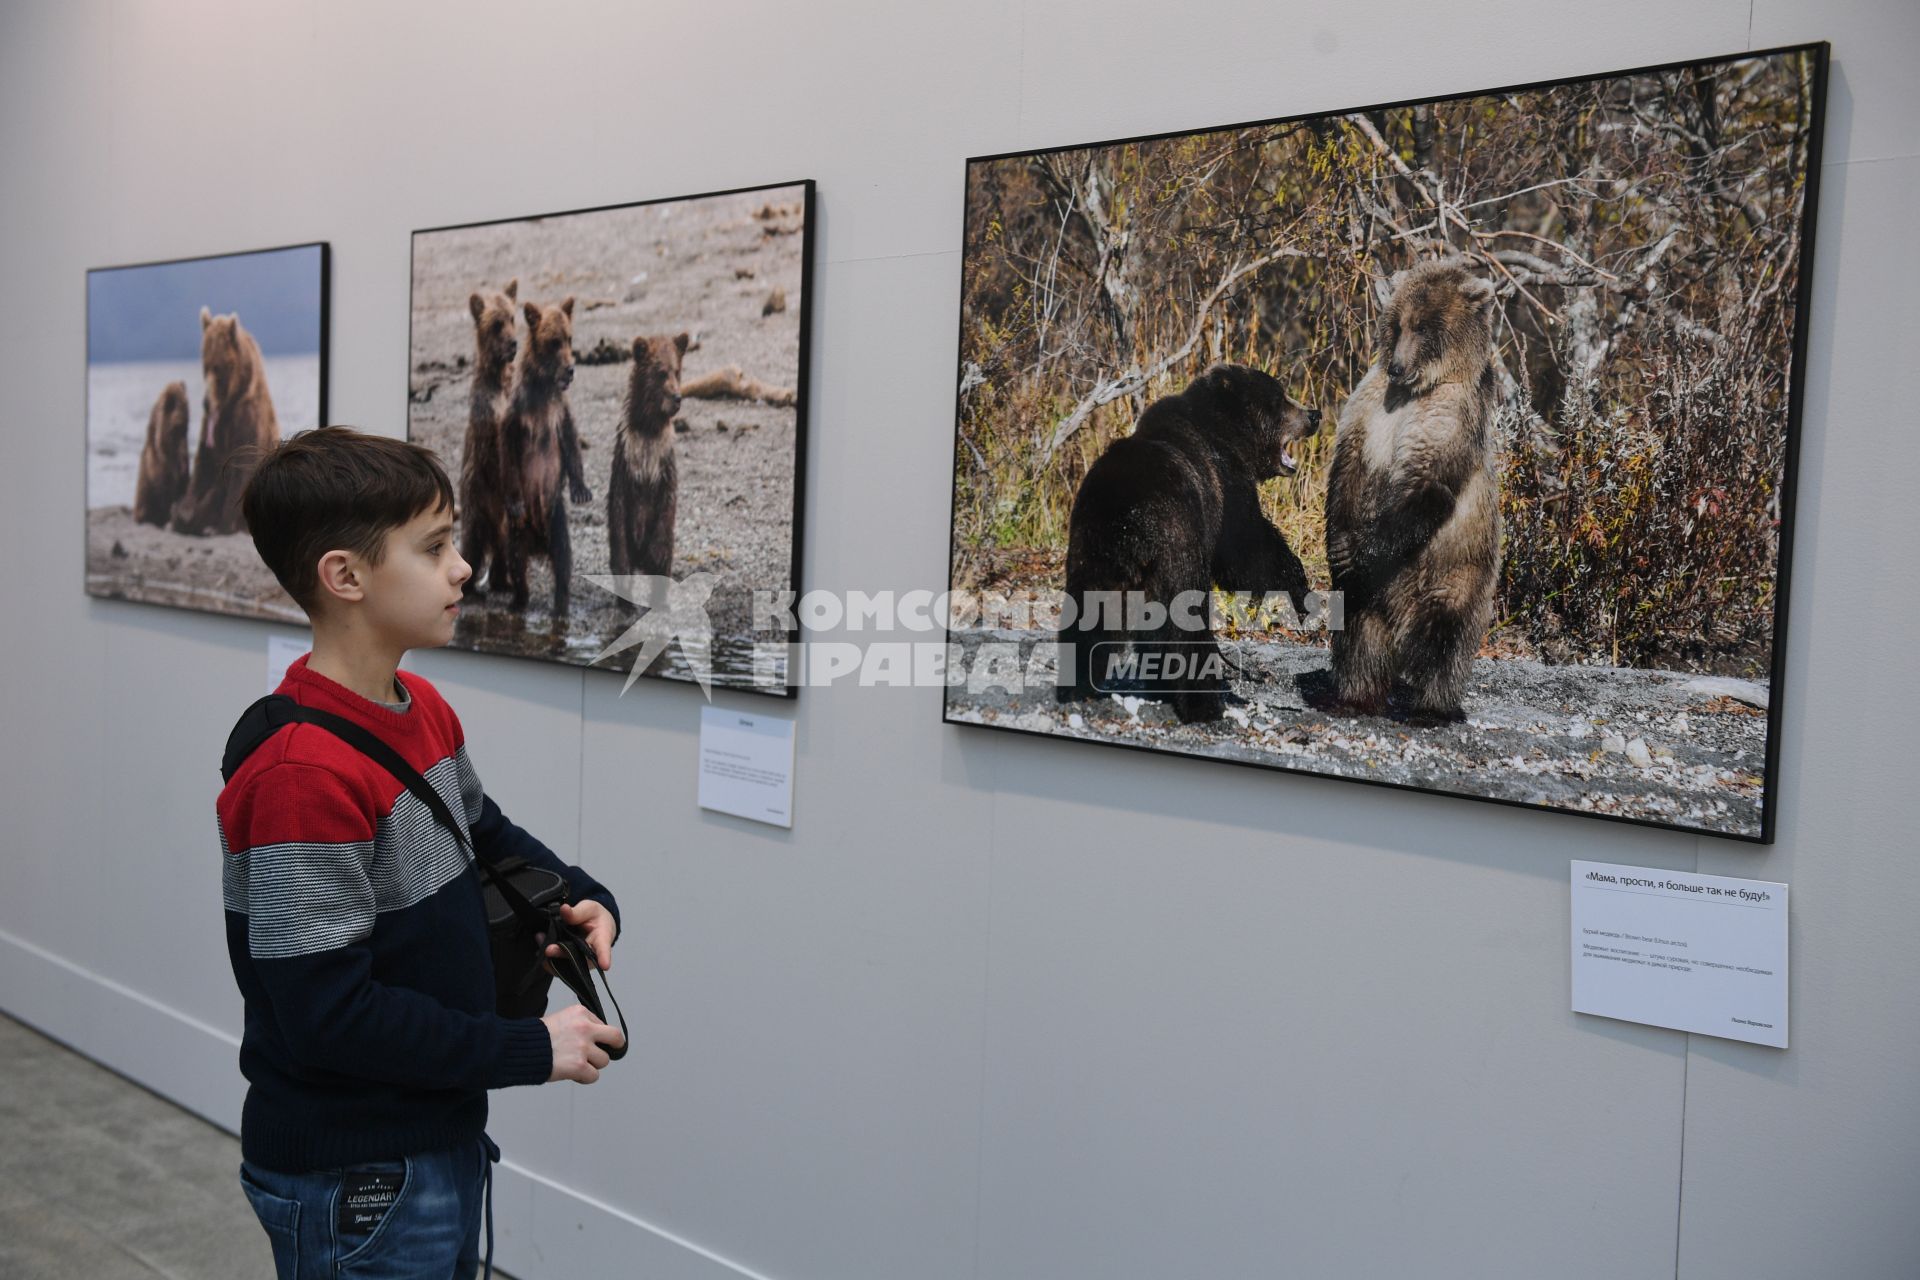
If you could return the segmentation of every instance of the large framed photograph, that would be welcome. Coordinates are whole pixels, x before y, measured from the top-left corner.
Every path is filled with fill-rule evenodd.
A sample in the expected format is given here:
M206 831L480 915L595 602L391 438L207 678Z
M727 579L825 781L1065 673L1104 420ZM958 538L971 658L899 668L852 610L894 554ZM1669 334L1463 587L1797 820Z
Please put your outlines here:
M414 232L408 438L436 450L457 480L460 553L474 567L452 647L628 672L754 690L788 697L787 635L755 636L754 597L798 590L814 184L807 181Z
M91 270L87 273L86 586L88 594L302 624L306 618L260 560L240 519L239 498L261 456L284 438L325 422L327 385L329 246L316 244Z
M947 720L1763 841L1773 839L1788 582L1828 46L1816 44L1259 123L973 159L967 169L954 471Z

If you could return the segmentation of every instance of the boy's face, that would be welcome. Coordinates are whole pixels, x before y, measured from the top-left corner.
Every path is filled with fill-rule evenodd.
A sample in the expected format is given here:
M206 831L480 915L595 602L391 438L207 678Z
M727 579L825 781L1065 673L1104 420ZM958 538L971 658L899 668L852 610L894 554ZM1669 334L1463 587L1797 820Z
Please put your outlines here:
M442 647L452 639L463 585L471 575L471 566L460 556L453 541L451 510L444 503L387 532L385 556L379 566L363 566L367 621L404 648Z

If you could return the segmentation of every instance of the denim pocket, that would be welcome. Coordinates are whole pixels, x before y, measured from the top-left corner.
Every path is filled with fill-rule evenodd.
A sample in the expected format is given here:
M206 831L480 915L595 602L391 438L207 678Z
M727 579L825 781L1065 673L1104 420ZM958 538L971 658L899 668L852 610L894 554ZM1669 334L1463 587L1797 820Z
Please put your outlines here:
M416 1180L415 1161L410 1159L360 1165L341 1171L333 1206L336 1266L343 1268L367 1259L405 1212L405 1203Z
M260 1184L243 1161L239 1173L243 1191L269 1239L277 1275L285 1280L292 1280L299 1275L299 1227L301 1206L300 1201L275 1194Z

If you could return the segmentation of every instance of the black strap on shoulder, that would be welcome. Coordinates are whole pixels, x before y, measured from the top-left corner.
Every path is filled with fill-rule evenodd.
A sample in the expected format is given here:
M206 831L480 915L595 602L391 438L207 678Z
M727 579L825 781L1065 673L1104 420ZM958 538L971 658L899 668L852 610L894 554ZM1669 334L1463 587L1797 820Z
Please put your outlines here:
M222 778L229 782L242 761L279 729L291 723L310 723L327 730L378 763L427 807L472 857L472 865L498 891L530 934L548 931L545 918L507 878L482 859L440 793L393 749L376 735L345 717L300 704L284 694L269 694L248 707L230 735L222 763Z
M367 729L344 717L303 705L284 694L268 694L249 706L230 733L221 767L222 779L229 782L243 761L279 729L293 723L308 723L327 730L380 764L425 805L471 856L471 866L496 888L530 936L544 934L562 949L561 963L553 969L599 1020L607 1022L591 978L597 973L626 1035L624 1015L586 945L562 923L534 907L509 879L482 858L440 793L389 745ZM618 1050L602 1046L616 1061L625 1054L625 1045Z

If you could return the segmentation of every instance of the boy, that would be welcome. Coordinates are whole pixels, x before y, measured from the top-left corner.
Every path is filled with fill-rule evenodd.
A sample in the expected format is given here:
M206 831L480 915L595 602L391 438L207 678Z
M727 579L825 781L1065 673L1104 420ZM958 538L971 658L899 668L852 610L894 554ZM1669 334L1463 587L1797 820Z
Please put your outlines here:
M242 1117L242 1185L270 1239L280 1280L317 1276L472 1277L492 1145L484 1134L488 1089L561 1080L592 1083L624 1037L578 1004L540 1019L498 1016L481 891L464 850L426 806L387 771L320 725L285 725L250 754L217 799L229 956L246 1005L240 1064L249 1084ZM578 905L562 909L606 970L619 919L611 893L504 817L469 763L459 719L427 680L396 668L406 650L447 644L470 568L453 547L451 483L430 451L410 443L329 426L291 438L265 457L245 489L241 512L261 557L312 621L313 650L293 663L277 692L352 720L379 736L444 795L482 856L521 855L566 877Z

